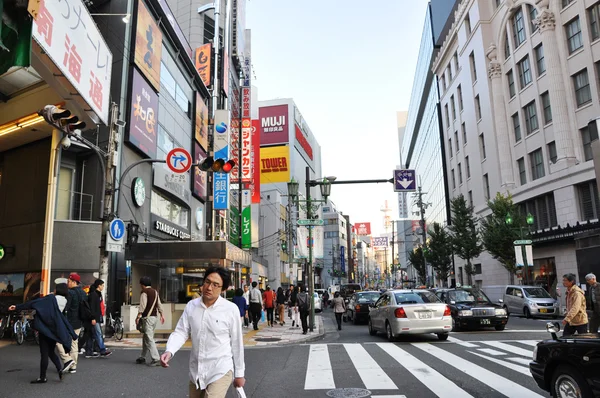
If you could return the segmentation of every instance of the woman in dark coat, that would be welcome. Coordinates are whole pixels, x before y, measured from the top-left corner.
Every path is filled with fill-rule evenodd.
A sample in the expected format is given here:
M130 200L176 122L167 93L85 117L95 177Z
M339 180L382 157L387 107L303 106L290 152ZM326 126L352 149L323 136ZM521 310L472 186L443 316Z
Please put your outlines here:
M39 342L41 358L40 365L40 377L30 383L34 384L47 383L46 373L48 365L48 359L52 360L58 372L60 380L62 380L62 366L60 361L54 350L57 343L62 344L66 353L69 353L71 348L71 342L78 337L59 307L56 296L52 294L18 305L13 305L8 308L12 311L36 310L31 327L39 332ZM64 296L66 292L60 289L55 294Z
M243 298L244 291L240 288L235 289L235 294L233 298L233 303L237 305L240 312L240 318L241 316L242 325L244 322L244 317L247 316L248 306L246 301L244 297Z

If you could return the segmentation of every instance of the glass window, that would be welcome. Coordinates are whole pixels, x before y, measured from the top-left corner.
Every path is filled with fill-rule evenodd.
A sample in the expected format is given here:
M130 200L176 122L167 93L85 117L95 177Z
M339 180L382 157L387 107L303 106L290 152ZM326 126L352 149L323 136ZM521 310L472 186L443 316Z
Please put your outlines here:
M529 288L524 288L525 296L529 298L552 298L549 294L544 288L538 287L533 287Z
M590 26L590 33L593 41L600 37L600 2L594 5L588 9L588 18Z
M544 123L547 124L551 122L552 120L552 114L550 100L549 94L550 93L546 92L541 95L541 100L543 108L544 119Z
M362 292L356 294L356 300L360 303L373 303L380 297L380 293L370 292Z
M174 97L176 102L183 111L187 114L191 113L190 112L191 105L186 96L182 88L178 85L176 87L176 96Z
M536 63L538 76L542 74L546 71L543 46L542 43L535 48Z
M531 70L530 69L530 64L528 56L526 56L516 65L518 66L519 76L520 88L522 89L532 82Z
M456 73L458 73L459 68L459 64L457 52L455 52L453 56L454 68Z
M518 112L513 115L512 116L513 125L515 140L516 142L520 141L522 137L520 127L520 120Z
M538 124L537 113L535 103L535 101L532 101L523 108L525 116L527 136L534 132L538 130Z
M442 93L446 91L446 83L445 74L446 73L442 74L440 78L441 82L442 89Z
M160 81L161 85L165 87L166 91L174 98L176 98L176 83L174 78L169 71L163 62L161 62Z
M485 142L484 133L481 133L479 136L480 149L480 153L482 160L486 159L486 149Z
M456 183L455 172L453 168L451 171L452 179L453 190L454 189L456 189Z
M537 10L534 6L530 5L527 5L529 16L530 21L530 25L531 33L535 32L538 28L534 21L537 17Z
M453 77L452 68L450 64L449 64L447 68L448 70L449 82L452 81Z
M475 108L476 116L477 120L480 120L482 117L480 99L478 94L475 98Z
M580 130L583 144L585 162L593 159L592 146L592 141L598 140L598 136L597 131L592 130L591 132L588 128L589 127L585 127Z
M154 190L152 190L151 197L151 212L156 215L170 222L185 228L188 228L189 218L189 211L188 209L170 201L165 197Z
M458 132L456 131L454 132L454 136L456 147L456 152L458 153L460 150L460 145L458 136Z
M565 7L574 1L575 0L562 0L562 5L563 9Z
M556 163L557 159L557 153L555 141L553 141L548 144L547 143L549 158L552 163Z
M531 213L534 217L533 229L536 230L557 226L556 205L555 207L554 196L552 192L541 195L524 202L518 204L520 212L523 214Z
M544 164L543 159L543 153L541 147L529 154L530 158L531 170L531 179L534 180L541 178L545 176Z
M600 202L598 194L598 189L596 180L593 180L577 185L580 208L581 218L582 221L586 221L600 218L599 216L600 206Z
M512 19L512 27L514 44L515 48L519 47L526 39L525 34L525 28L522 8L519 8L515 13Z
M472 191L469 191L468 194L469 206L472 207L473 207L473 195Z
M416 304L435 303L439 303L440 301L435 294L428 291L411 291L409 292L399 292L394 294L397 305L408 304Z
M487 173L483 175L484 191L485 199L488 200L490 199L490 195L489 180L488 175Z
M465 122L463 122L461 127L463 139L463 145L467 143L467 137L466 126Z
M574 19L565 26L568 48L570 54L583 47L583 43L581 30L579 17L577 17Z
M467 35L470 35L472 31L471 23L470 20L470 16L468 12L465 17L465 25L467 33Z
M502 0L495 0L495 7L498 8L502 2Z
M454 96L452 95L450 99L450 103L451 107L452 117L455 122L456 118L456 112Z
M459 290L449 291L449 299L457 303L472 303L476 302L489 303L490 301L486 295L480 290L476 289L467 289L463 290Z
M463 103L462 90L461 85L458 85L457 89L458 101L458 105L459 111L462 111L463 109Z
M449 157L451 158L453 157L453 153L452 144L451 138L449 138L448 141Z
M163 156L158 158L165 158L168 152L175 148L175 144L174 140L160 124L158 126L157 147L159 155Z
M520 179L520 184L522 185L526 184L527 181L526 176L526 172L525 161L523 157L522 157L516 162L518 163L518 167Z
M462 168L461 163L458 163L458 170L459 184L462 185L463 183Z
M467 155L465 158L466 172L467 178L470 178L471 176L470 165L469 158Z
M446 128L449 128L450 126L450 121L448 105L447 103L445 106L445 112L446 124Z
M504 45L505 43L504 49L504 53L505 59L508 59L510 56L510 46L508 36L508 29L507 32L505 36L505 40Z
M470 52L472 53L469 55L470 64L471 68L472 81L475 82L477 81L477 73L474 55L474 52Z
M588 76L587 69L583 69L582 71L572 76L575 92L577 105L579 107L590 102L591 102L591 93Z
M509 92L510 98L512 98L514 97L516 93L515 86L513 71L511 70L507 73L507 77Z

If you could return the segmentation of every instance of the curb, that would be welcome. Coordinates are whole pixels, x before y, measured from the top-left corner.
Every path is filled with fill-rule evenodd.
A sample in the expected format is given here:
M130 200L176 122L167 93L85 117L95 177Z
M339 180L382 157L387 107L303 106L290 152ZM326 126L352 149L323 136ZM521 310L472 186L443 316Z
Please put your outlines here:
M313 336L308 337L305 339L292 342L275 342L271 344L259 345L245 346L244 349L251 349L271 347L284 346L303 344L318 340L325 336L325 332L323 324L322 319L319 319L319 333Z

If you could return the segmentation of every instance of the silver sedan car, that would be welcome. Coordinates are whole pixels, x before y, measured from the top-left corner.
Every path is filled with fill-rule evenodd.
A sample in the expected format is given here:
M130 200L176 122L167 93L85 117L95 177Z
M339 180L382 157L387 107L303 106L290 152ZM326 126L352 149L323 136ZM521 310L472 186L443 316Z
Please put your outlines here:
M404 334L436 334L440 340L446 340L452 327L452 318L450 308L439 300L436 295L426 290L415 290L391 290L383 293L376 303L370 305L370 310L368 323L370 335L376 335L379 330L386 333L388 340L392 341L398 336Z

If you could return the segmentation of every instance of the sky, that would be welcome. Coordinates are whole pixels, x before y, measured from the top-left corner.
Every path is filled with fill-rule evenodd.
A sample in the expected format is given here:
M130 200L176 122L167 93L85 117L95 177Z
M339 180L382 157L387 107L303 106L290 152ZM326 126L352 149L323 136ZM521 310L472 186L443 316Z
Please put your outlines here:
M308 125L322 147L322 176L336 176L338 180L377 179L391 179L393 171L399 163L399 148L396 112L408 109L422 31L428 0L247 0L246 27L252 30L252 62L254 71L253 86L258 86L258 100L293 98ZM385 184L333 185L330 199L335 203L338 210L349 216L351 223L371 222L373 236L384 232L382 208L387 200L392 220L398 218L397 197L390 182Z

